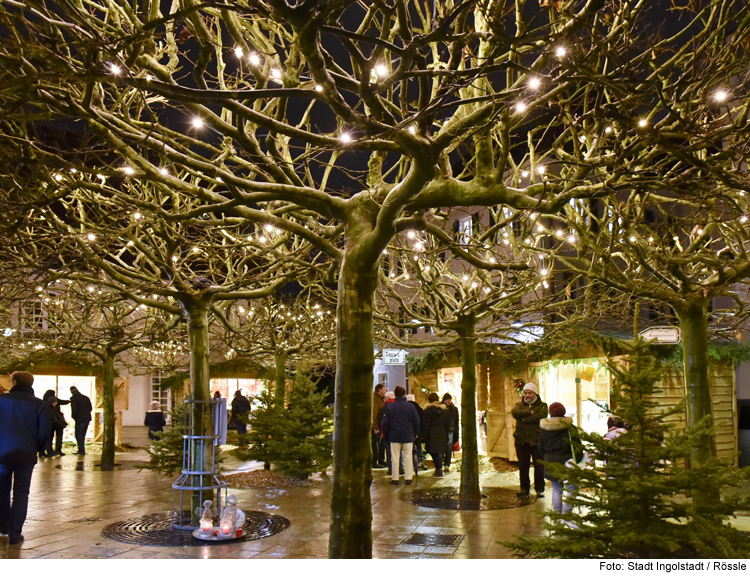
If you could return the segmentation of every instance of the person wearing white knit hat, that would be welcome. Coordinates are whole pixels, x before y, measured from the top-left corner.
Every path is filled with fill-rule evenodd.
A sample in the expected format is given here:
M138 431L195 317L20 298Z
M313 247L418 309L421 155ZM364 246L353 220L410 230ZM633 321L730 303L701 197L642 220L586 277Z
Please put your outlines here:
M518 460L520 483L520 490L517 494L518 497L525 497L529 495L531 486L529 471L532 460L534 465L534 486L538 497L544 497L545 479L538 448L539 443L540 421L548 416L548 408L538 395L535 383L528 382L523 387L522 392L523 396L521 401L514 406L511 413L517 423L514 433L515 447Z

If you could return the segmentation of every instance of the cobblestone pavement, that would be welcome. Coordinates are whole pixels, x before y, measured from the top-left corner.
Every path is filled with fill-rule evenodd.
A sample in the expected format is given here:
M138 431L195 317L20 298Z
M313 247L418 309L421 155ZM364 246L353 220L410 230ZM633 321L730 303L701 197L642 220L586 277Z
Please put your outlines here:
M229 489L238 497L241 509L281 515L290 521L289 528L277 535L252 541L206 546L171 547L141 546L113 541L101 535L101 530L109 524L149 514L170 511L172 502L171 483L154 473L130 468L109 472L97 471L93 466L99 459L98 455L69 456L41 461L34 470L28 518L24 528L25 541L19 546L8 546L6 537L0 538L0 558L81 559L323 559L327 557L329 521L330 478L308 487ZM455 511L418 507L400 500L402 495L413 490L457 486L460 473L452 472L437 480L424 472L412 486L393 486L385 470L376 470L372 493L374 558L487 559L510 558L510 552L497 543L521 533L537 534L542 532L540 514L551 505L551 488L545 498L525 507L485 511ZM508 473L482 474L482 485L517 488L516 475ZM416 534L437 535L452 535L456 542L448 546L413 544ZM117 462L126 463L145 459L145 452L118 455ZM56 465L72 465L78 462L92 466L81 471L58 469ZM750 517L736 518L743 529L750 530Z

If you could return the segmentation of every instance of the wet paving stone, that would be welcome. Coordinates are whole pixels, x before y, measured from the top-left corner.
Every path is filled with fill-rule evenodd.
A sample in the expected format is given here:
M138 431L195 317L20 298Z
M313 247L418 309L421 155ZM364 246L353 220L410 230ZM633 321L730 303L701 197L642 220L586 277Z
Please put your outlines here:
M80 461L75 463L63 463L55 466L56 468L61 470L82 471L96 471L108 473L122 470L135 469L137 465L143 465L144 463L138 461L130 462L124 462L114 463L114 469L111 471L102 471L100 463L93 463Z
M517 497L515 490L503 488L483 488L481 501L460 500L458 488L452 487L442 487L440 488L413 491L402 496L402 501L421 507L452 510L492 510L518 508L530 505L536 501L536 496L532 495L521 498Z
M415 545L433 546L452 547L457 547L461 542L464 536L460 534L430 534L416 533L402 543L404 544Z
M225 546L229 542L213 541L202 541L195 538L192 534L192 530L180 530L172 528L172 512L165 512L146 515L111 524L102 530L101 535L112 540L129 544L172 547L179 546ZM290 524L289 520L281 516L253 511L245 512L246 520L242 528L244 532L242 537L230 541L234 543L255 540L281 533L288 528Z

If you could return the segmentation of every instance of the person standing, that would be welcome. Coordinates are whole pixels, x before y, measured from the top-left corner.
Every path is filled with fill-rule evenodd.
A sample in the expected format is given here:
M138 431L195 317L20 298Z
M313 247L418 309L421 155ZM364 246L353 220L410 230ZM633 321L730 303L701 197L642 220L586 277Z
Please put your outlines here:
M540 420L539 447L539 458L546 463L558 463L563 464L572 459L578 464L583 458L583 449L578 430L573 424L572 418L565 417L566 409L562 403L556 402L549 405L549 418ZM552 487L552 504L555 511L563 513L569 512L572 508L568 503L563 500L563 480L554 477L545 469L545 477L551 481ZM569 493L576 488L571 484L566 484L565 490Z
M538 498L544 497L545 482L543 466L539 461L539 422L548 416L548 408L538 395L536 385L530 382L524 385L522 400L513 407L511 413L516 422L516 427L514 433L515 445L518 461L520 481L520 491L516 493L518 497L524 497L529 495L531 486L529 472L531 462L533 459L534 471L534 487Z
M68 424L61 411L60 406L64 405L68 405L71 401L62 399L56 397L56 390L49 389L45 393L42 399L53 406L52 420L52 430L49 438L46 444L47 449L46 456L63 456L62 448L64 427ZM54 403L50 400L54 398ZM54 442L54 450L53 447L53 440Z
M439 401L439 395L433 392L428 395L428 403L423 410L423 417L419 436L424 441L425 447L425 451L431 455L435 468L435 472L433 476L440 478L444 476L442 460L448 437L447 409L445 405Z
M416 455L416 463L420 470L427 470L427 467L424 463L424 457L422 447L422 440L419 435L415 438L414 445L414 452ZM416 398L414 394L406 394L407 401L412 402L418 413L420 421L420 427L418 433L421 431L421 424L423 416L423 408L416 402Z
M380 431L379 424L379 416L384 404L384 396L387 391L386 387L383 383L379 383L374 387L373 397L371 446L372 444L372 469L378 468L381 469L386 467L385 459L384 444Z
M11 374L12 387L8 393L0 395L0 534L9 536L9 545L19 544L25 539L21 533L27 515L29 490L34 467L37 462L37 454L42 448L51 430L51 409L48 403L34 396L33 385L33 376L30 372L20 371Z
M443 395L443 402L446 407L446 412L448 432L448 438L443 461L443 469L446 473L450 471L450 467L454 443L459 440L459 413L458 409L452 402L452 397L448 392Z
M144 421L144 425L149 428L148 437L151 440L159 440L160 436L156 433L163 433L163 428L166 424L166 419L161 409L161 405L159 401L151 401L150 408L146 413Z
M400 386L396 386L394 390L395 398L393 402L384 407L381 430L390 443L392 470L392 485L399 485L399 471L395 466L400 460L403 451L404 472L406 485L411 485L414 472L414 463L412 454L414 441L419 433L421 424L418 413L413 403L406 400L406 390Z
M242 445L246 444L247 424L246 420L247 416L251 410L251 405L248 399L242 395L242 390L238 389L235 393L234 397L231 403L231 409L239 439L239 444Z
M74 454L85 455L85 438L87 430L92 418L92 405L90 399L81 393L75 386L70 386L71 396L71 415L75 423L75 436L78 447L78 451Z

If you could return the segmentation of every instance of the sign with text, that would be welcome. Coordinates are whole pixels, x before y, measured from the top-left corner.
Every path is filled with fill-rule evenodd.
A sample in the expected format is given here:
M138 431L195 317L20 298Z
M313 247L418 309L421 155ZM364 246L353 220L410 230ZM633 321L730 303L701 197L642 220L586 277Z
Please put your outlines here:
M382 361L384 365L404 365L406 361L405 360L405 350L401 349L382 349Z
M679 327L651 327L640 332L639 335L644 340L649 341L655 344L678 344L681 340L681 332Z

